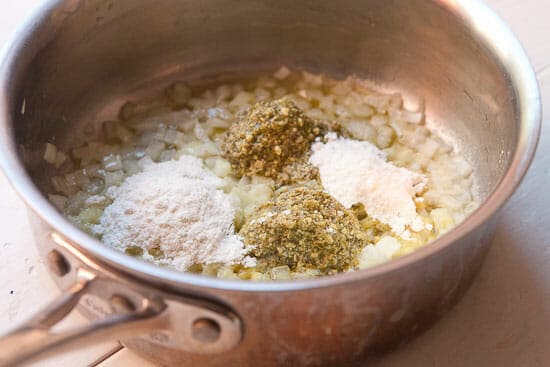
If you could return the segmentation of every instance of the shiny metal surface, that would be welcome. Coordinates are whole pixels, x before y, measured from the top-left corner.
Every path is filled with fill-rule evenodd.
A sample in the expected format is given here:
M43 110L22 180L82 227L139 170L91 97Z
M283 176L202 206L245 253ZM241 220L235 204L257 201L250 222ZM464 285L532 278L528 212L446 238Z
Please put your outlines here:
M48 245L43 248L49 254L55 253L58 260L62 258L71 271L55 274L65 291L45 309L35 315L32 319L0 339L0 366L4 367L30 363L45 356L103 341L107 338L121 338L139 335L153 345L196 354L217 354L232 350L243 339L243 326L239 317L229 308L216 301L193 295L176 294L152 290L142 287L138 283L99 267L82 253L76 250L59 235L53 232L50 237L55 249ZM56 325L78 306L86 316L94 321L89 324L67 330L55 330Z
M116 336L132 335L137 330L146 331L157 326L156 323L151 322L162 310L158 310L145 302L136 313L119 313L92 324L83 326L70 331L52 332L51 328L70 313L86 292L91 283L89 279L81 279L75 285L64 293L46 309L39 313L29 321L0 340L0 366L14 366L29 362L38 357L42 357L52 353L59 353L71 348L83 346L89 343L99 342L103 339Z
M55 244L50 236L53 231L93 261L99 273L108 272L113 279L124 276L158 290L195 294L229 305L244 320L244 338L234 350L217 356L188 353L141 338L125 340L125 344L164 364L186 363L190 365L321 365L358 362L429 325L457 301L478 270L492 238L497 211L518 185L533 156L540 126L540 102L535 78L523 50L510 32L490 10L478 1L367 0L323 1L226 1L69 0L48 2L21 31L7 49L0 74L0 162L9 179L33 211L37 241L45 256ZM440 239L410 255L372 269L311 281L264 283L232 282L178 273L146 264L111 250L69 224L36 189L48 192L47 176L51 173L41 160L41 145L48 140L63 148L72 145L87 132L85 125L103 116L134 95L151 93L171 79L193 79L226 71L247 71L268 69L282 63L340 76L354 73L378 83L381 88L404 93L411 105L425 100L427 116L435 128L453 137L475 166L484 203L468 220Z

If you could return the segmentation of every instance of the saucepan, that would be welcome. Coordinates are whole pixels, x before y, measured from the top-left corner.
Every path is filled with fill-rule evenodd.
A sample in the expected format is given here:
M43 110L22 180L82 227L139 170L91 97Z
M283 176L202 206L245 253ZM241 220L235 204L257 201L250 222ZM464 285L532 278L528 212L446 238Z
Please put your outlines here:
M62 293L42 312L0 340L0 365L13 365L106 339L121 340L123 345L162 365L208 366L353 365L372 357L429 327L459 300L479 270L491 242L498 212L523 178L535 151L540 125L540 100L534 72L518 41L502 21L482 2L473 0L303 0L239 0L49 0L39 7L6 47L0 73L0 166L28 208L36 243ZM408 255L373 268L311 280L262 282L229 281L178 272L148 264L107 247L69 223L45 198L52 169L42 160L44 142L53 142L63 150L86 136L87 124L104 119L125 101L152 93L174 80L196 79L227 72L251 72L270 70L282 65L343 77L354 74L371 81L383 89L402 93L407 104L424 104L431 127L453 138L475 170L483 203L468 219L436 241ZM87 325L61 330L54 326L75 307L92 321Z

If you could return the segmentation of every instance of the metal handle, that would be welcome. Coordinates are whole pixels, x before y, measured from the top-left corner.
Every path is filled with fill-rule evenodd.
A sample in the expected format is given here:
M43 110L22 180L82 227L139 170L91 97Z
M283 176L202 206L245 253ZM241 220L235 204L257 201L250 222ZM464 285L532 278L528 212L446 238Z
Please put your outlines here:
M52 328L69 314L75 307L94 281L95 277L91 273L81 270L78 282L52 302L49 306L37 314L22 326L0 339L0 366L13 366L29 362L38 358L95 343L110 338L138 334L160 326L158 316L165 310L166 306L161 304L154 304L146 299L136 310L128 303L126 308L123 302L119 302L118 312L108 317L68 331L52 332Z
M243 326L241 320L231 309L217 301L208 298L164 292L137 285L136 282L110 272L105 268L100 267L59 237L54 237L55 242L60 246L58 250L51 250L49 260L54 259L49 268L57 275L70 282L71 286L47 307L23 325L0 339L0 367L13 366L30 362L46 356L106 340L138 336L147 342L182 351L204 354L214 354L227 351L239 344L243 336ZM76 308L77 304L81 305L86 313L96 320L89 324L64 331L52 331L54 327Z

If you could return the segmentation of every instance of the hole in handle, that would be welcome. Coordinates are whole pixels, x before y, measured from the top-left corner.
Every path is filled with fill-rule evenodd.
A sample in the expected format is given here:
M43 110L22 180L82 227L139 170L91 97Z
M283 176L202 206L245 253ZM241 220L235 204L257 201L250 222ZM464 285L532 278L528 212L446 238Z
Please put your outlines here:
M200 342L207 343L211 343L215 342L220 338L221 332L221 328L218 322L212 319L208 318L199 318L194 321L192 325L192 333L193 338Z
M49 267L52 272L58 276L62 277L70 272L71 268L69 263L65 257L57 250L53 250L48 253L47 258Z

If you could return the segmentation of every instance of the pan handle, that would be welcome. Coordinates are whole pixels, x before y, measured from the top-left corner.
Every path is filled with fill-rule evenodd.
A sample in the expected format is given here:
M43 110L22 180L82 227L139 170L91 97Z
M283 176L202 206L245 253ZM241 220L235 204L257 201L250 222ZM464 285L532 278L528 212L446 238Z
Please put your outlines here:
M48 259L52 273L69 279L69 288L48 306L19 328L0 338L0 367L14 366L34 361L43 357L103 341L131 337L138 337L144 342L184 352L199 354L216 354L225 352L234 348L241 342L244 335L244 326L241 319L231 308L217 300L205 295L174 293L139 285L134 281L111 272L95 263L59 236L52 235L55 243L60 247L49 252ZM57 324L73 311L77 305L81 305L95 320L88 324L63 331L56 331Z
M112 302L117 305L115 313L97 321L65 331L52 331L53 327L71 313L80 300L88 291L96 278L90 273L86 271L80 271L76 281L70 289L63 293L47 307L23 325L0 339L0 366L4 367L20 365L52 354L59 353L110 339L143 333L152 329L162 328L162 318L158 317L165 311L166 305L159 303L154 303L146 299L136 307L122 297L116 302Z

